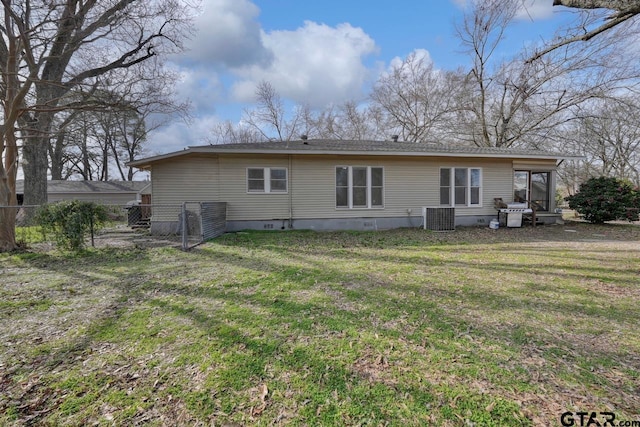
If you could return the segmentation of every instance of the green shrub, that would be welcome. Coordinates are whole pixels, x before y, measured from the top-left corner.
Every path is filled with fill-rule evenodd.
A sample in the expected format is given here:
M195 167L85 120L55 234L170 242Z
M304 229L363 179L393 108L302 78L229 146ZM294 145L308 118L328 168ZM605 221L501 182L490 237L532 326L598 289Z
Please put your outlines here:
M610 177L600 177L589 179L581 185L577 194L565 198L568 202L570 208L583 215L586 220L592 223L602 223L606 221L626 219L634 220L634 209L637 209L640 202L640 194L631 184L625 181ZM637 210L635 210L635 216L637 216Z
M87 202L72 200L43 205L39 210L37 216L38 221L46 234L51 233L58 245L66 249L74 251L79 251L85 247L85 240L88 235L93 237L95 230L99 229L108 219L107 207L91 202Z

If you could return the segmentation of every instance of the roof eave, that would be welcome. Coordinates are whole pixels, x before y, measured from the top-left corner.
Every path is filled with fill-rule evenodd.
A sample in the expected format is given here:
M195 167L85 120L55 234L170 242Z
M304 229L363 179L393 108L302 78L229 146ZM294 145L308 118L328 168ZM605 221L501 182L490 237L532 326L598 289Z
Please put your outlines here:
M195 146L179 151L165 154L127 163L127 165L141 169L147 169L151 167L152 163L176 157L192 154L249 154L272 155L334 155L343 156L347 155L358 156L435 157L446 157L485 158L522 159L567 160L579 160L584 158L580 156L576 156L559 154L548 154L544 153L538 154L516 153L485 153L451 152L433 151L423 152L389 151L335 150L317 150L311 149L307 150L287 149L254 149L250 150L244 149L226 149L222 150L218 149L214 146L209 147Z

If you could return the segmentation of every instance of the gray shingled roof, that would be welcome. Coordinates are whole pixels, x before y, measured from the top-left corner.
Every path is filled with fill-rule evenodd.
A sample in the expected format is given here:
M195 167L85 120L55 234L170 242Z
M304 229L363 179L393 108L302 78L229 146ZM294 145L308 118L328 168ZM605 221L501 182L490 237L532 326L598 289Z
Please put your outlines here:
M210 147L215 151L230 151L241 150L245 151L264 150L286 150L307 152L320 150L334 152L356 151L367 152L423 153L458 153L481 154L515 154L530 155L551 154L548 152L537 150L510 149L490 147L449 146L431 143L425 143L361 140L338 140L317 139L313 140L298 140L285 142L279 141L274 141L255 143L248 143L226 144L188 147L192 148L203 148Z
M83 181L61 180L49 180L47 183L48 194L62 193L66 194L73 193L137 193L143 190L150 183L147 181ZM24 181L19 179L16 183L16 193L22 194L24 190Z
M156 161L178 156L197 153L202 154L236 153L259 154L308 154L366 155L413 156L499 157L559 159L578 157L573 155L539 150L486 147L452 146L430 143L395 142L391 141L310 139L311 140L280 141L192 146L180 151L143 159L129 163L132 166L145 166Z

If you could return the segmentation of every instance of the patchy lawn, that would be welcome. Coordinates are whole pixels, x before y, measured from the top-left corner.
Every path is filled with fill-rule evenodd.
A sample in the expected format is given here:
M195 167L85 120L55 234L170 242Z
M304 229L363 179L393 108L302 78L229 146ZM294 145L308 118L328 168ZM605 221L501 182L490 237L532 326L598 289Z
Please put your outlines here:
M140 425L439 425L444 426L559 425L563 411L614 412L617 420L640 420L640 226L599 225L578 224L516 229L461 229L450 234L413 230L357 233L257 232L229 234L186 253L172 248L105 247L74 256L48 251L0 255L0 425Z

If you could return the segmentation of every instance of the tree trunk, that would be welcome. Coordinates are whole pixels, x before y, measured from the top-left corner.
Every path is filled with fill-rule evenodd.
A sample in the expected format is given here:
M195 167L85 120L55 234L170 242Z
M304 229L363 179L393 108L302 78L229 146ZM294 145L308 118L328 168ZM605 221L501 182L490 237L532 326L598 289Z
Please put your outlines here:
M24 205L39 205L47 203L48 198L47 191L47 174L48 168L47 149L48 138L44 138L40 137L25 144L23 151L24 161L23 159L24 182Z
M16 218L17 210L16 183L18 160L18 152L15 135L15 129L12 127L7 128L6 125L2 127L3 132L0 136L0 147L2 147L4 152L4 162L0 164L0 252L12 251L17 248L15 232Z
M3 252L15 250L17 247L15 235L15 228L17 208L13 207L17 205L15 192L15 176L11 177L6 175L0 181L0 252ZM2 170L4 175L5 169ZM13 184L13 189L11 188Z
M40 119L30 124L35 127L27 131L23 151L24 193L24 205L39 205L47 203L48 198L47 191L47 175L49 166L48 161L48 148L50 141L49 132L51 119L46 117L48 114L36 116Z
M55 143L48 147L49 152L51 175L51 180L62 180L63 176L64 160L63 161L65 138L66 140L66 131L60 130L58 134L55 139Z
M17 246L15 234L15 228L17 208L13 207L0 207L0 252L8 252L17 249ZM4 196L6 190L0 189L0 195Z

